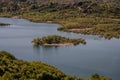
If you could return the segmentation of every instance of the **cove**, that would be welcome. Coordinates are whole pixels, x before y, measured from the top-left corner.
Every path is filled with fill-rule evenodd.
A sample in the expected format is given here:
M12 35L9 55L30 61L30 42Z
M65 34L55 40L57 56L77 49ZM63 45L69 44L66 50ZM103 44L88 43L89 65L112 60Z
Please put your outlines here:
M26 20L24 19L20 19L4 18L0 18L0 22L5 23L12 24L7 26L1 27L0 25L0 50L4 50L12 53L19 59L30 61L41 61L51 65L55 66L67 74L74 75L80 77L88 77L92 74L97 73L101 75L107 76L113 79L114 80L119 80L120 71L119 67L120 69L120 39L116 39L106 40L97 36L89 35L85 35L70 33L57 31L57 27L60 25L56 24L38 23L34 23ZM51 34L56 34L61 35L66 37L75 38L82 38L86 39L87 43L86 45L71 46L55 47L34 47L32 43L31 42L33 38L45 36L49 35L53 35Z

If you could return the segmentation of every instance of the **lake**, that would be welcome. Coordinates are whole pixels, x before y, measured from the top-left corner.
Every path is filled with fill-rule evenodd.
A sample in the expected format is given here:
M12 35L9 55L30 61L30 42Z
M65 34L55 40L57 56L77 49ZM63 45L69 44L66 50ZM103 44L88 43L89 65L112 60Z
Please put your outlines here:
M73 75L79 77L88 77L92 74L97 73L111 78L114 80L119 80L120 72L120 39L115 39L107 40L103 38L99 38L98 36L88 35L86 35L71 33L59 31L57 31L57 27L61 26L57 24L40 23L36 23L28 21L24 19L20 19L4 18L0 18L0 22L12 24L8 26L0 26L0 50L4 50L10 52L16 57L19 59L30 61L41 61L48 64L52 65L58 68L67 74ZM82 44L75 46L71 46L53 47L41 47L43 46L38 47L34 47L32 43L31 42L33 38L42 37L42 36L53 35L51 34L56 34L72 38L82 38L86 39L87 43L86 45L82 45Z

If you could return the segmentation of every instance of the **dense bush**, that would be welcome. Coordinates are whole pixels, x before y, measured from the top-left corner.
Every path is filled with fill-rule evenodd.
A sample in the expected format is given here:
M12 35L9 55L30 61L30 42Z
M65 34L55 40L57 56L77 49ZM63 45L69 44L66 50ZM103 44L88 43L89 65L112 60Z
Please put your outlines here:
M81 38L76 39L72 39L64 37L57 35L48 35L50 36L46 36L41 38L36 38L32 40L34 41L31 41L35 44L33 45L38 45L51 44L58 44L58 47L60 43L61 44L71 43L75 45L79 44L80 43L85 44L86 43L84 39L79 39Z
M0 80L28 80L32 79L33 80L61 80L65 78L66 76L65 74L60 71L56 68L52 66L45 64L41 62L28 62L20 60L18 60L12 55L4 51L0 51Z
M0 51L0 80L89 80L86 78L87 79L78 78L71 76L69 76L65 74L56 68L52 66L45 64L41 62L29 62L16 59L14 56L9 53L5 51ZM111 79L103 77L104 76L100 76L97 74L93 74L95 75L91 76L90 80L111 80Z

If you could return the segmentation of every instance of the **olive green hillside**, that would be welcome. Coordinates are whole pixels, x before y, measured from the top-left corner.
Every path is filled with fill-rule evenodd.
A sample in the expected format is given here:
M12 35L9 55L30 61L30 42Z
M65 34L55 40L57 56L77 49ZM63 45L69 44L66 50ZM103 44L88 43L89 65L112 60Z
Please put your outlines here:
M71 76L65 74L56 68L54 67L41 62L37 62L33 61L34 62L29 62L21 60L19 60L16 58L11 54L5 51L0 51L0 80L88 80L88 78L78 78ZM99 74L95 74L91 76L90 79L91 80L110 80L112 79L103 76L97 75Z

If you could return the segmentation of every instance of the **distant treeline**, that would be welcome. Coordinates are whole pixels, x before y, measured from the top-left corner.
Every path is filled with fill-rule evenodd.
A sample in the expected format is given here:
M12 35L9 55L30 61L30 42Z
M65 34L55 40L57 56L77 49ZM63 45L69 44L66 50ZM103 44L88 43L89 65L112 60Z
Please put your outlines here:
M13 12L15 14L22 14L26 12L34 11L41 12L46 12L46 11L50 12L54 12L62 10L67 10L65 9L71 10L69 9L74 9L74 12L76 12L80 14L81 16L81 12L82 13L86 15L90 15L92 14L94 16L98 16L111 17L113 16L120 17L120 2L117 0L2 0L0 3L0 13L7 12Z

